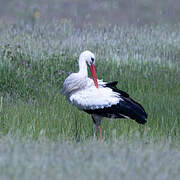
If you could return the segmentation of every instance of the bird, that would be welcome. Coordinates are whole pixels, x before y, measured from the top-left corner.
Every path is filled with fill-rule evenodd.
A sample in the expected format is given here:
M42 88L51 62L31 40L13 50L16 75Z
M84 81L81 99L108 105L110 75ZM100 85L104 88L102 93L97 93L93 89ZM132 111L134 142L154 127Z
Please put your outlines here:
M95 56L90 50L85 50L80 54L79 59L79 71L76 73L71 73L65 80L63 86L62 93L66 98L68 102L75 106L79 109L91 115L94 125L94 138L99 131L99 138L102 142L101 126L101 122L103 118L123 118L135 120L138 124L146 124L148 116L144 109L142 105L131 98L129 94L117 88L118 81L109 82L105 82L102 80L98 80L97 77L95 67ZM88 77L88 66L91 73L92 79Z

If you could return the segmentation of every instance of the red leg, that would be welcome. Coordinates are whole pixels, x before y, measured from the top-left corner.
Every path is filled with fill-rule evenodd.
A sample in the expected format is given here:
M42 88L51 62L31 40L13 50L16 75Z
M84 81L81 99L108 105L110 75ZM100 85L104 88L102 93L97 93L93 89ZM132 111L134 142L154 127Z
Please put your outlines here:
M99 136L100 142L102 142L102 138L101 129L100 125L101 121L102 118L97 116L94 117L92 114L92 118L95 126L94 131L94 138L96 135L97 128L99 132ZM95 119L95 117L96 117L96 118ZM99 124L99 125L98 126L98 124Z
M100 125L96 126L98 127L99 133L100 142L102 142L102 140L101 129Z

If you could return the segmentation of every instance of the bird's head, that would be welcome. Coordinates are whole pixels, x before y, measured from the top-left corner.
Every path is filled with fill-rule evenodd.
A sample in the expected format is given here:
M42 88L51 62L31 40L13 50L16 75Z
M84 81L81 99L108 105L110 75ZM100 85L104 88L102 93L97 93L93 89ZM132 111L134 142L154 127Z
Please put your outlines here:
M91 66L92 64L95 65L95 55L91 52L87 50L83 52L79 55L81 56L78 58L84 61L85 61L88 66Z
M83 52L80 54L79 60L81 61L85 61L89 68L95 85L98 89L97 74L96 76L95 63L95 55L91 52L87 50Z

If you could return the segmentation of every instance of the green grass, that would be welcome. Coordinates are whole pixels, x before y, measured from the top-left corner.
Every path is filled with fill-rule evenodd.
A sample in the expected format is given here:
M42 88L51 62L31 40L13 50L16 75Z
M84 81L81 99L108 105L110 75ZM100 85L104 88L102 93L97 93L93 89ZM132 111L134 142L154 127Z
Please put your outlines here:
M30 72L24 64L16 63L17 58L11 69L1 68L1 83L3 96L1 96L1 113L0 122L4 125L0 127L1 133L6 134L9 132L14 133L18 132L22 136L30 136L37 138L43 133L48 137L55 139L61 137L68 139L75 139L80 140L92 137L92 122L91 117L71 106L60 93L63 82L69 71L77 71L76 63L72 57L67 57L63 58L59 56L48 60L46 62L36 61L31 64L32 68ZM118 80L119 82L118 87L123 90L127 91L133 98L142 103L148 113L148 123L144 126L138 125L136 122L128 120L118 120L110 121L106 118L102 124L104 138L108 139L112 137L112 131L118 139L123 134L128 137L137 132L150 138L160 138L169 137L178 138L180 134L179 108L180 106L180 83L179 81L180 77L179 68L156 64L152 62L146 62L141 64L131 61L119 65L115 62L111 61L105 63L100 58L96 63L97 73L100 79L102 78L107 81ZM7 100L8 98L13 99L13 102ZM58 74L60 70L64 73Z
M179 145L172 148L170 147L169 142L161 142L157 144L149 143L144 143L141 139L141 141L135 139L128 141L121 139L121 141L115 141L99 143L98 141L89 141L77 143L70 143L66 141L58 141L54 142L41 138L37 141L32 141L25 138L21 139L9 135L0 139L0 179L25 179L29 180L34 179L75 179L79 180L87 179L91 180L96 179L123 179L128 180L133 178L139 180L148 179L146 180L159 179L168 180L170 179L179 180L180 161L178 161L180 156L179 149Z
M180 81L179 54L178 56L179 47L177 43L180 38L171 34L172 30L171 27L165 26L150 27L154 30L150 31L148 27L138 29L131 27L127 29L115 27L106 30L107 32L103 35L103 29L99 28L92 30L91 26L82 30L82 36L77 36L78 31L68 22L62 24L38 25L32 29L27 26L20 30L20 26L9 28L8 32L4 29L1 30L1 46L0 83L1 103L0 110L1 114L0 119L0 132L5 135L9 133L16 134L17 132L21 136L30 136L37 139L42 134L49 138L56 139L61 137L70 140L84 140L92 137L92 122L91 117L70 105L60 93L62 88L63 82L70 72L76 72L78 69L78 56L83 49L78 49L78 46L86 46L95 53L97 57L96 66L98 78L107 81L119 81L118 87L123 90L129 93L131 97L140 102L144 107L148 114L148 123L144 126L139 125L135 122L130 120L118 120L110 121L105 119L102 124L104 139L119 138L122 134L128 138L137 133L150 139L160 139L171 137L174 139L178 139L180 135ZM76 46L72 45L68 47L66 44L72 43L73 38ZM174 33L178 30L179 26L175 26ZM98 31L98 37L94 36ZM166 39L161 37L168 35ZM84 36L86 40L83 43ZM69 43L68 39L72 39ZM123 38L126 34L126 39Z
M73 179L126 179L178 179L180 169L179 160L180 118L180 45L180 26L147 26L139 28L131 26L127 27L100 27L88 26L82 29L76 29L70 22L60 23L51 23L32 26L17 24L13 26L4 25L0 27L0 147L0 179ZM78 56L85 48L90 50L96 54L96 68L98 78L108 82L117 80L119 88L129 93L131 97L143 105L148 114L148 122L143 126L132 120L122 119L111 120L105 118L102 123L103 143L93 140L92 133L93 123L90 116L69 104L61 94L63 83L69 73L78 71Z

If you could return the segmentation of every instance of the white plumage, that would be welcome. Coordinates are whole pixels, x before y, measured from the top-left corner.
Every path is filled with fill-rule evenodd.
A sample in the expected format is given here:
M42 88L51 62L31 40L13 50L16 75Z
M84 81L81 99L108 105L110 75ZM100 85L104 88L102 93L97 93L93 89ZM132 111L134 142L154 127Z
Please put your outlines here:
M101 132L100 124L103 117L112 118L130 118L141 124L146 123L147 114L142 106L138 103L129 97L127 93L121 90L116 87L117 82L106 83L101 80L97 80L96 72L94 67L95 61L95 57L93 53L89 51L84 51L79 58L79 72L70 74L65 80L63 86L62 94L65 95L68 101L79 109L91 114L93 121L95 125L94 135L98 129L99 130L100 140L102 139ZM88 78L88 73L87 66L89 67L93 79Z
M97 89L94 84L91 83L91 85L87 86L86 87L74 92L68 97L70 102L74 105L78 107L79 109L83 109L85 110L90 109L94 110L95 109L102 109L105 107L109 107L118 103L121 99L118 93L112 91L112 89L106 87L106 88L102 85L99 84L99 86Z
M79 62L79 69L80 69L78 73L73 73L68 76L65 81L63 87L62 94L65 95L68 101L79 109L86 110L93 109L91 110L98 109L102 109L105 107L109 107L118 103L121 99L118 93L112 91L112 89L104 86L106 83L101 80L97 80L98 84L98 89L92 79L88 78L87 65L88 64L94 64L95 62L95 58L93 54L89 51L85 51L80 55Z

